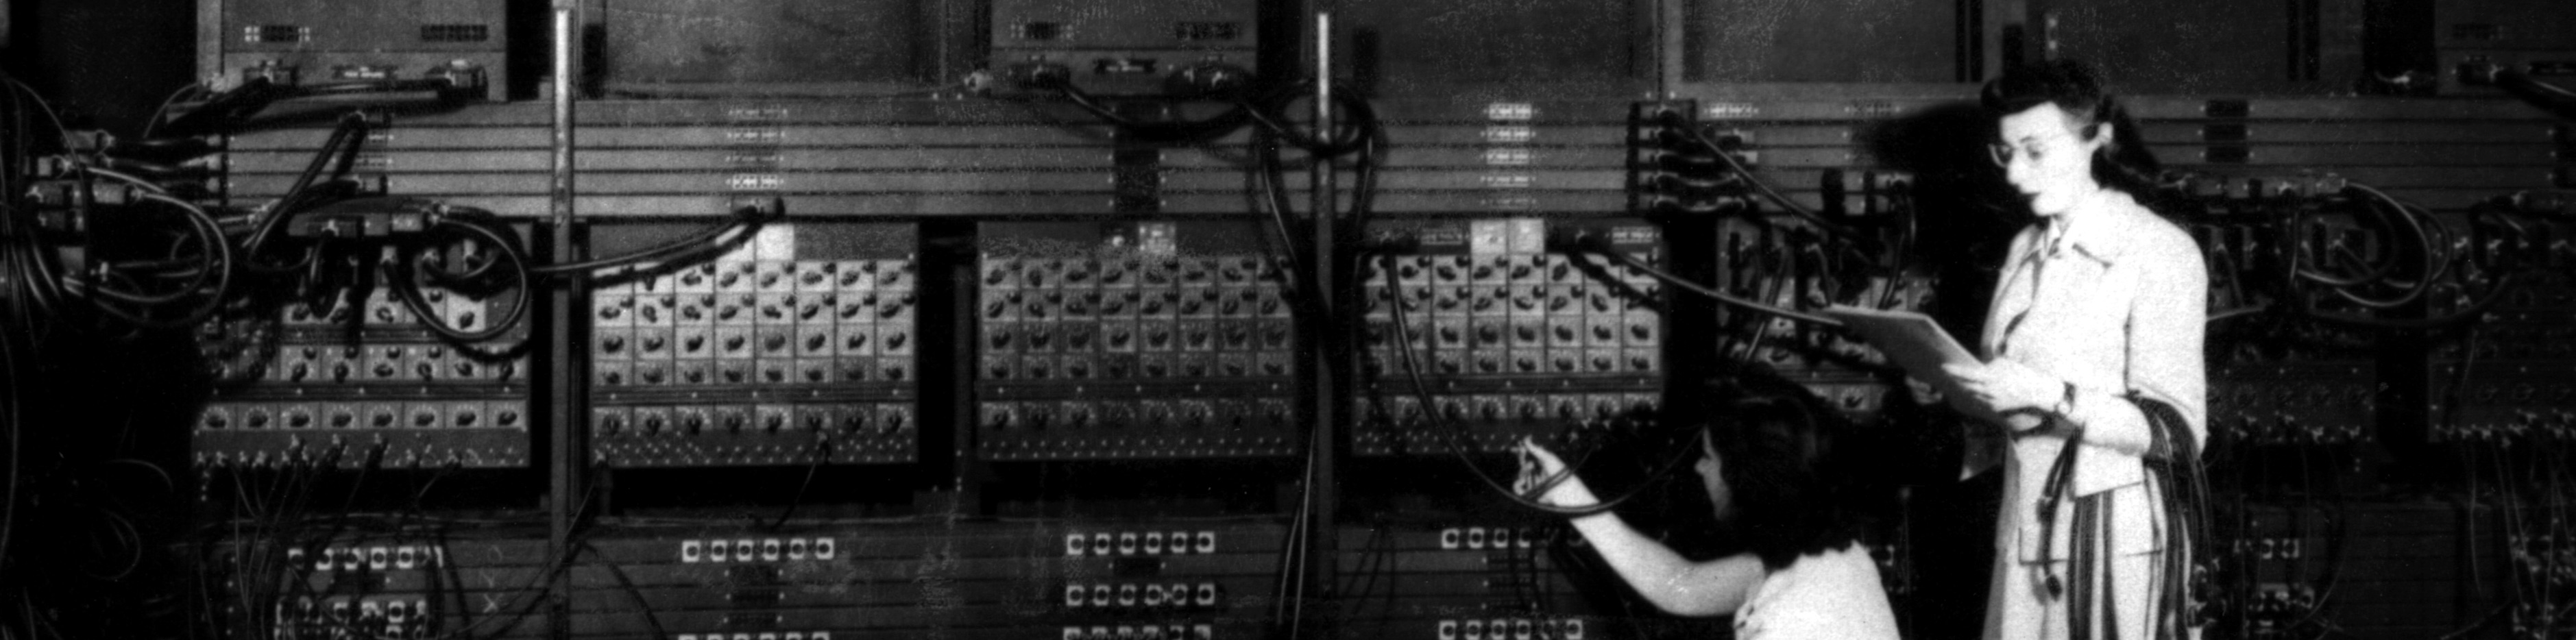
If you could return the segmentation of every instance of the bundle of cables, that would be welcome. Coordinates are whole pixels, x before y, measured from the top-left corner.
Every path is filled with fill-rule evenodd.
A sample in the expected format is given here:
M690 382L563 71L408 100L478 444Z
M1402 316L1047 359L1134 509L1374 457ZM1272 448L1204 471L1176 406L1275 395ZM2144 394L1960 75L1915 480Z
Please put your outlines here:
M2273 320L2349 329L2408 330L2453 328L2474 322L2516 290L2519 275L2547 260L2542 233L2526 224L2539 215L2506 196L2468 207L2458 224L2446 224L2431 211L2364 184L2327 176L2306 189L2288 188L2278 192L2230 195L2207 188L2218 181L2178 173L2157 197L2157 207L2181 223L2200 228L2212 293L2228 308L2212 308L2211 322L2268 314Z
M1781 296L1765 295L1749 298L1679 277L1612 248L1601 238L1576 237L1564 243L1571 252L1599 256L1676 288L1749 313L1750 319L1784 318L1815 327L1839 327L1840 322L1811 312L1830 304L1885 307L1895 303L1893 286L1878 289L1877 297L1864 297L1870 280L1892 283L1901 281L1917 235L1915 214L1901 191L1887 194L1897 199L1889 214L1855 218L1833 216L1792 198L1762 178L1731 146L1713 137L1682 111L1663 113L1639 124L1651 128L1655 147L1668 151L1654 155L1664 173L1724 170L1727 180L1704 188L1751 190L1774 208L1748 206L1711 211L1747 223L1763 236L1755 247L1727 246L1728 258L1741 264L1740 273L1768 281L1778 276L1796 287L1788 307L1777 304ZM1792 256L1764 255L1765 247L1796 247ZM1828 197L1840 192L1839 176L1829 176ZM1775 219L1775 213L1786 213L1789 220ZM1665 183L1678 178L1659 176Z
M2428 211L2366 185L2353 183L2318 207L2291 211L2278 237L2280 290L2274 299L2296 301L2297 316L2329 324L2380 329L2419 329L2452 326L2476 320L2510 293L2526 256L2522 252L2493 250L2511 244L2511 237L2491 237L2500 232L2518 236L2511 218L2490 207L2471 209L2471 227L2463 230L2443 225ZM2358 243L2319 226L2320 216L2349 212L2384 251L2364 253ZM2433 310L2415 318L2381 317L2419 304ZM2370 314L2335 311L2331 306L2347 306Z
M2576 92L2535 78L2527 69L2519 67L2497 67L2478 71L2490 74L2494 83L2512 95L2563 120L2576 120Z
M12 150L9 179L37 178L30 188L10 190L31 197L10 202L27 208L0 217L0 240L5 240L5 263L16 294L39 316L77 326L90 324L84 310L136 329L190 328L220 313L242 288L243 276L262 272L258 260L294 208L327 202L326 194L351 192L348 184L315 185L327 158L336 155L344 177L363 132L363 118L336 129L328 150L299 179L290 196L265 213L228 219L208 207L207 170L186 164L218 150L197 136L215 132L208 127L235 124L279 99L387 91L382 81L281 88L262 79L211 97L204 106L158 130L173 137L109 143L105 135L77 138L32 89L11 80L13 112L23 113L31 103L48 116L63 144L40 158L22 136ZM433 87L392 87L405 90L449 87L442 79Z
M191 328L238 305L247 291L280 291L320 312L354 306L380 285L435 334L458 343L487 342L508 334L525 319L537 277L575 277L605 270L647 268L698 257L745 238L784 209L773 202L746 204L730 220L683 239L629 254L561 264L537 265L524 248L519 231L489 211L416 199L368 196L351 171L379 117L362 107L341 111L325 141L279 199L246 211L221 214L204 205L205 170L184 163L218 151L197 135L238 132L271 103L295 98L437 92L444 101L471 87L440 79L283 86L257 78L235 89L210 95L188 113L147 128L145 140L100 145L95 150L62 152L41 162L53 179L37 188L39 215L0 214L0 266L6 266L10 291L39 317L70 319L74 301L133 328ZM441 313L440 302L448 295L502 299L489 316ZM35 93L12 81L13 99Z
M1334 371L1353 371L1354 354L1331 314L1340 308L1317 283L1325 280L1318 267L1351 274L1354 256L1343 254L1335 265L1312 265L1303 257L1315 255L1319 242L1352 247L1373 208L1380 162L1387 145L1384 127L1370 102L1343 84L1328 94L1337 117L1327 131L1302 128L1287 114L1300 98L1317 93L1313 81L1291 83L1269 92L1246 91L1248 76L1221 67L1205 67L1184 72L1201 96L1225 101L1225 111L1201 120L1157 121L1135 119L1059 77L1043 85L1117 130L1126 142L1164 145L1208 145L1248 125L1254 125L1248 180L1252 183L1252 206L1268 222L1267 232L1287 279L1284 285L1297 316L1325 321L1296 323L1302 343L1316 345ZM1307 492L1300 500L1281 557L1280 597L1273 613L1281 634L1302 638L1307 567L1312 557L1307 544L1313 533L1314 488L1323 482L1313 456L1331 446L1320 431L1307 434L1309 458L1298 483ZM1290 170L1337 171L1336 164L1346 162L1353 177L1349 210L1297 212L1285 176ZM1336 238L1314 238L1296 231L1320 218L1336 221ZM1292 163L1284 156L1291 148L1307 155L1302 163Z

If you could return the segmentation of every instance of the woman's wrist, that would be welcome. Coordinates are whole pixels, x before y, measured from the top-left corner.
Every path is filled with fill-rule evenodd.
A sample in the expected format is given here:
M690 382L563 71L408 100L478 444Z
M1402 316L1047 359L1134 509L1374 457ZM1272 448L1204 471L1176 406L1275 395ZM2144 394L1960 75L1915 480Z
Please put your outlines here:
M1538 499L1541 503L1560 508L1583 508L1596 505L1599 501L1578 476L1568 474L1541 493Z
M1588 489L1579 484L1579 481L1569 480L1566 484L1560 486L1546 494L1545 501L1554 506L1568 508L1583 508L1596 505L1599 501Z

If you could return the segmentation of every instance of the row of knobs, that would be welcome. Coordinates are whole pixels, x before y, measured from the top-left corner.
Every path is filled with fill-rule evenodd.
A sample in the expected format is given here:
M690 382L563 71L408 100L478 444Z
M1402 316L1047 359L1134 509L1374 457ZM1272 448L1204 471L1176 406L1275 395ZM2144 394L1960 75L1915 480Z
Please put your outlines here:
M836 294L812 294L808 297L781 293L772 304L763 304L756 294L686 294L693 297L692 304L681 305L677 296L651 296L639 298L620 298L600 304L595 312L599 320L612 323L624 321L631 310L637 320L649 325L659 325L666 316L684 323L725 322L752 320L775 323L832 320L843 322L887 321L900 319L918 303L918 294L907 292L898 294L865 293L846 303ZM728 302L727 296L739 296Z
M248 429L265 429L282 424L284 428L301 429L316 427L317 420L310 411L289 410L274 418L265 412L247 412L241 419L241 426ZM410 428L429 428L437 425L443 415L447 415L451 428L476 428L484 426L479 413L467 411L450 415L437 412L415 412L411 414ZM351 428L358 425L359 420L353 412L335 412L317 422L331 428ZM401 422L392 412L369 412L366 427L386 430L395 427ZM517 409L501 408L494 413L494 424L503 429L517 426L521 417ZM201 424L208 429L224 429L232 426L232 419L221 413L207 415Z
M1523 324L1511 326L1509 335L1520 344L1538 343L1543 337L1552 338L1556 344L1571 344L1585 336L1581 329L1569 324L1555 325L1544 334L1539 326ZM1416 342L1426 332L1437 338L1442 345L1459 345L1464 343L1471 330L1454 324L1443 324L1427 330L1415 326L1410 332ZM1479 325L1471 329L1477 345L1501 345L1506 335L1502 325ZM1396 338L1394 325L1370 325L1366 332L1371 347L1387 347ZM1588 330L1589 339L1596 345L1622 339L1622 331L1605 324L1592 324ZM1653 325L1640 323L1627 325L1624 338L1633 344L1654 340L1655 336Z
M1424 256L1398 262L1394 270L1397 278L1410 284L1422 281L1427 274L1431 283L1438 284L1490 283L1506 281L1527 283L1540 280L1552 283L1569 284L1587 280L1590 276L1578 270L1571 259L1562 259L1552 254L1536 254L1519 259L1511 255L1498 255L1482 261L1463 255L1440 257ZM1386 270L1378 261L1363 262L1363 279L1381 285ZM1592 261L1610 275L1624 278L1631 275L1628 267L1603 260Z
M1290 374L1286 364L1273 360L1266 360L1257 364L1236 360L1227 360L1211 364L1205 360L1189 359L1172 364L1160 359L1148 359L1132 366L1123 359L1106 360L1097 366L1085 359L1070 359L1061 365L1066 379L1092 379L1095 373L1104 378L1126 378L1138 373L1148 378L1181 377L1191 378L1218 375L1229 377L1262 376L1285 376ZM1032 359L1015 363L1008 361L994 361L987 366L985 376L987 380L1030 379L1048 379L1053 377L1054 366L1048 359Z
M629 435L630 426L634 435L645 436L665 434L687 436L703 435L712 429L722 433L740 434L750 430L766 433L778 433L792 426L810 432L817 432L836 427L840 432L855 434L867 432L872 426L878 435L898 432L910 426L909 419L900 413L889 413L879 420L867 412L849 412L836 422L820 413L806 413L799 419L790 419L785 413L769 412L754 418L742 412L724 412L713 418L697 412L682 412L672 415L657 412L638 414L631 423L618 413L602 416L596 425L602 436Z
M834 262L795 263L788 268L772 269L750 262L729 263L730 268L717 264L707 264L677 274L675 281L679 287L694 289L712 288L726 290L749 288L766 291L792 288L811 290L834 286L839 289L884 288L902 288L908 286L916 272L916 266L909 262L880 267L878 261L856 261L852 268L844 269ZM643 284L648 291L653 285L648 282Z
M1428 308L1441 313L1514 311L1526 313L1570 314L1583 309L1594 315L1621 313L1644 305L1633 300L1624 304L1612 295L1587 295L1581 285L1570 286L1567 295L1550 295L1536 288L1546 285L1529 285L1531 290L1515 293L1508 287L1497 287L1487 295L1476 295L1471 287L1409 287L1394 297L1406 312L1418 312ZM1367 310L1371 312L1390 311L1389 298L1384 287L1378 287L1366 298ZM1648 285L1638 289L1646 300L1659 295L1660 287ZM1577 299L1585 302L1578 307Z
M1153 292L1134 291L1116 292L1090 291L1077 293L1061 291L1031 292L1011 291L989 293L982 310L985 319L1013 318L1039 320L1059 315L1066 317L1143 315L1157 316L1169 313L1191 316L1206 314L1212 309L1219 316L1261 315L1272 316L1282 313L1284 302L1276 295L1264 295L1267 290L1256 288L1233 289L1234 295L1226 295L1227 289L1207 288L1191 293L1176 289Z
M657 334L645 334L633 340L643 354L658 354L670 346L673 338ZM598 344L600 354L614 357L624 353L629 344L629 339L621 334L600 337ZM759 337L760 352L773 354L785 352L792 339L785 334L769 334ZM693 333L676 338L684 353L702 353L711 343L710 336ZM730 335L714 341L727 353L740 352L752 343L752 336ZM881 334L880 341L885 350L902 350L909 342L908 332L891 331ZM808 334L799 342L806 353L820 352L831 345L830 336L821 334ZM864 349L871 333L842 334L849 350Z
M1539 403L1516 403L1514 408L1506 408L1502 402L1477 402L1472 410L1468 405L1469 401L1454 397L1439 398L1439 411L1445 420L1455 422L1475 419L1489 422L1500 421L1507 418L1528 421L1550 418L1567 423L1584 423L1617 419L1623 416L1649 415L1657 408L1654 402L1642 400L1626 404L1608 399L1593 401L1588 414L1580 401L1560 398L1551 408L1543 408ZM1404 426L1422 425L1429 417L1419 404L1407 402L1399 405L1391 410L1394 423Z
M1125 324L1097 325L1064 324L1055 326L1037 325L1014 331L1008 325L987 328L985 335L986 351L1005 352L1020 348L1039 351L1054 350L1059 342L1063 348L1077 352L1091 351L1097 344L1112 350L1124 350L1136 345L1139 332ZM1217 346L1236 351L1251 349L1256 331L1263 345L1286 345L1291 337L1288 327L1283 324L1271 324L1255 328L1239 323L1229 323L1216 327L1199 324L1146 323L1141 333L1143 346L1148 350L1161 351L1173 347L1178 336L1180 345L1192 350L1202 350Z
M1538 357L1525 353L1512 355L1508 370L1502 357L1488 353L1480 353L1469 359L1436 356L1421 360L1432 372L1444 374L1565 373L1617 371L1622 360L1607 353L1593 353L1580 360L1570 355L1554 355L1549 358L1543 371ZM1646 372L1656 370L1655 357L1644 354L1629 354L1623 359L1628 371ZM1386 363L1369 362L1370 374L1383 377L1392 373L1386 367L1403 366L1400 360L1390 359Z
M1194 284L1211 282L1240 283L1278 280L1279 273L1257 258L1244 257L1221 262L1212 269L1199 261L1185 265L1177 259L1164 259L1153 269L1146 269L1141 261L1131 260L1104 264L1091 260L1071 261L1051 260L1033 265L1007 262L988 264L983 277L984 286L998 288L1024 287L1033 289L1060 286L1120 286L1131 282L1130 274L1136 274L1132 281L1147 285Z
M632 381L646 385L676 384L691 385L719 384L723 385L808 383L818 384L833 381L829 371L821 368L802 368L793 374L782 368L762 368L758 372L737 368L683 368L675 373L660 367L637 369L632 375ZM864 360L844 364L841 380L876 380L899 382L909 377L908 369L900 366L876 367ZM602 376L602 383L610 387L629 383L628 375L612 371Z
M986 429L997 431L1020 429L1038 431L1054 428L1085 429L1096 426L1109 427L1128 426L1123 419L1103 419L1094 408L1086 404L1075 404L1063 411L1060 417L1053 411L1033 404L1024 410L996 410L988 413L983 422ZM1147 410L1136 426L1155 428L1174 426L1193 429L1218 426L1219 416L1212 406L1202 403L1184 403L1168 413ZM1285 425L1291 420L1289 409L1283 404L1267 402L1257 416L1250 414L1234 414L1225 426L1237 428L1253 426L1247 422L1257 418L1273 425Z

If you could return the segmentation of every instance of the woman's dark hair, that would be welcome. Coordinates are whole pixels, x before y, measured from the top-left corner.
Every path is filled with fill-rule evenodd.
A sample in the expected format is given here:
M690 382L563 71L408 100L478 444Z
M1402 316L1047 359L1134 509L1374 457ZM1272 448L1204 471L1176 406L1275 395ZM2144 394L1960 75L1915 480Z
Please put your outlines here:
M2113 125L2113 137L2095 156L2091 171L2102 185L2137 196L2151 195L2161 165L2144 144L2138 127L2118 101L2103 90L2093 70L2083 63L2061 59L2015 68L1985 84L1980 95L1983 106L1997 119L2044 104L2053 104L2078 121L2077 134L2089 140L2103 123Z
M1882 500L1893 495L1856 464L1852 425L1822 399L1804 387L1768 372L1749 371L1726 376L1709 384L1709 422L1704 434L1720 459L1720 475L1729 488L1733 519L1747 546L1770 570L1784 568L1800 556L1835 549L1859 540Z

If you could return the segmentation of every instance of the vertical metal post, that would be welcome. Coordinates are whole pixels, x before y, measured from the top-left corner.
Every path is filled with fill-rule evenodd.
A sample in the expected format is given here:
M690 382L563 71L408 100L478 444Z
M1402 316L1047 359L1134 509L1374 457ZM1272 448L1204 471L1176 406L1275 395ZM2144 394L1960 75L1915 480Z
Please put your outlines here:
M546 338L551 359L548 381L549 468L550 556L567 560L575 553L573 537L587 493L586 445L587 358L577 333L587 316L577 314L577 290L587 284L577 279L549 285ZM581 33L577 0L553 0L551 173L549 242L552 256L565 260L577 255L574 169L575 135L573 100L579 76L577 35ZM549 626L555 639L571 637L569 598L558 589L548 594Z
M1652 54L1656 62L1656 99L1673 99L1686 81L1685 74L1693 48L1689 46L1688 35L1692 29L1688 21L1691 14L1686 5L1686 0L1653 0L1655 45Z
M217 91L230 88L234 79L229 76L223 47L229 42L223 37L223 18L226 7L226 0L200 0L198 4L196 32L196 76L193 80ZM0 47L8 46L7 36L11 28L6 17L0 17ZM0 13L9 10L5 2L0 2Z
M1343 350L1352 332L1344 317L1349 295L1339 283L1350 275L1344 273L1338 225L1339 202L1336 163L1317 153L1310 170L1313 254L1309 256L1316 299L1322 303L1314 322L1322 323L1308 354L1314 370L1311 441L1307 442L1313 467L1305 479L1307 519L1304 585L1294 596L1330 603L1335 564L1336 458L1340 438L1335 427L1345 415L1352 372L1343 370L1345 360L1332 354ZM1331 141L1336 122L1333 105L1332 20L1330 10L1318 10L1314 16L1314 57L1313 130L1318 141ZM1300 626L1314 617L1301 605L1294 623Z

